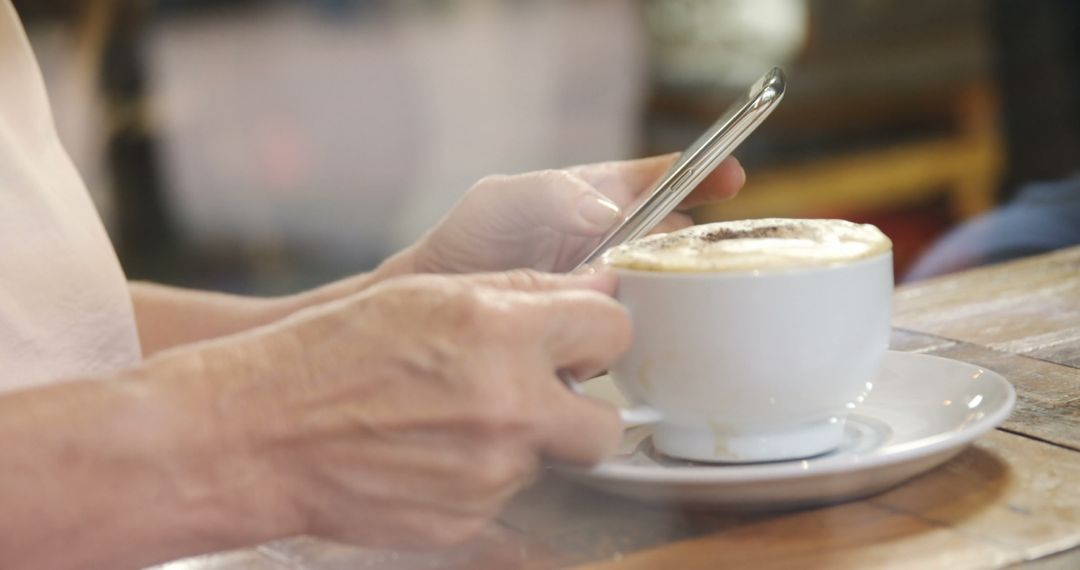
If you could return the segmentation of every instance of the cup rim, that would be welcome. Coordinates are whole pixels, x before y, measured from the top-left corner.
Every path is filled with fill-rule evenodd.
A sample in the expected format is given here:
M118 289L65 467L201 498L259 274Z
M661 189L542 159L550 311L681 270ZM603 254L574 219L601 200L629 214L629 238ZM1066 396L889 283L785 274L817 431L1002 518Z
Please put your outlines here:
M742 279L746 278L759 279L781 276L789 276L811 274L851 267L858 267L880 262L885 259L892 260L893 249L891 247L880 253L853 261L836 262L823 265L812 265L792 267L754 270L686 271L661 271L625 268L606 264L603 264L620 275L625 274L638 278L651 279L669 279L690 280L707 278L712 279Z

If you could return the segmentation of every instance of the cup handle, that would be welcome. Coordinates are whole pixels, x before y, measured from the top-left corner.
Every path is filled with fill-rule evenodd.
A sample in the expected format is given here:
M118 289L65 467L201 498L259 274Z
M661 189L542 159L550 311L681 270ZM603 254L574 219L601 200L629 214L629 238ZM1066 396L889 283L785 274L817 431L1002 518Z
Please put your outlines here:
M649 425L657 423L662 420L662 416L659 411L652 407L644 404L640 404L627 408L619 408L618 411L620 419L625 428L629 428L642 425ZM588 397L581 385L573 376L564 370L559 370L557 375L562 382L572 391L578 395Z

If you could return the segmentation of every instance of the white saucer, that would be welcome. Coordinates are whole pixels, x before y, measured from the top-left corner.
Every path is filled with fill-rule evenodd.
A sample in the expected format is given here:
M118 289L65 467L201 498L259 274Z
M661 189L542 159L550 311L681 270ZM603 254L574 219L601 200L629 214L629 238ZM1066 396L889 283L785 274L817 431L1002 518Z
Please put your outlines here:
M648 425L628 428L618 455L588 470L564 469L564 473L581 483L611 493L654 502L684 502L741 510L794 508L862 497L888 489L955 456L976 438L1004 422L1015 404L1015 390L1001 375L973 365L939 357L890 351L886 356L870 396L848 418L845 441L837 451L811 459L769 463L729 465L701 464L666 458L652 450ZM625 406L609 378L600 377L585 384L586 393Z

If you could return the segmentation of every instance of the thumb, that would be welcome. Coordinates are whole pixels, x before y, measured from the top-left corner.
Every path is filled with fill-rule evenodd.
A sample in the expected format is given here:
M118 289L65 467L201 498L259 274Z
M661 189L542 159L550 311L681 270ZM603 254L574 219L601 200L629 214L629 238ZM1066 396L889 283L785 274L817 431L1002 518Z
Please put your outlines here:
M614 295L618 279L612 270L601 267L591 267L584 271L568 274L545 273L529 269L521 269L498 273L476 274L460 277L466 281L478 286L509 290L533 292L569 290L590 290L599 292L609 296Z
M680 153L663 154L644 158L579 165L567 169L572 173L580 177L588 183L596 187L617 186L627 192L626 199L632 199L654 183L667 172L680 156Z
M572 235L589 237L601 235L621 219L622 213L617 205L576 174L563 170L546 170L510 176L504 176L485 179L476 189L482 199L493 206L492 214L500 218L499 223L507 231L518 231L532 227L547 227L556 231Z

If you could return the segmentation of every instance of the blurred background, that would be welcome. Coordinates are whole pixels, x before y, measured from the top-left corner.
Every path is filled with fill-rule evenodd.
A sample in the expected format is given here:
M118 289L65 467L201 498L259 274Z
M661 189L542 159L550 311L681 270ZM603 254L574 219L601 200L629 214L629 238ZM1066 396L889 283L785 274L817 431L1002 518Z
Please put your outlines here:
M45 75L61 136L86 179L130 277L241 292L274 293L292 291L372 267L430 227L481 176L681 150L757 77L776 64L789 72L789 92L775 114L736 153L748 169L749 185L736 200L695 212L699 221L771 216L840 217L879 224L895 241L897 275L903 277L920 254L950 228L1007 201L1027 182L1067 178L1080 160L1080 7L1067 0L324 0L16 0Z

